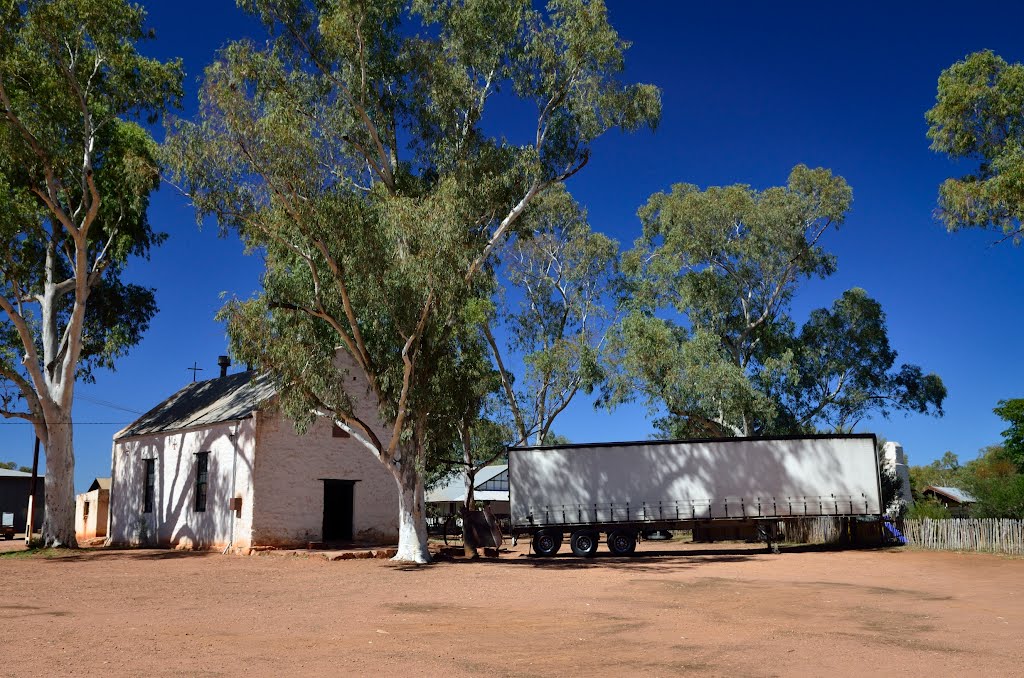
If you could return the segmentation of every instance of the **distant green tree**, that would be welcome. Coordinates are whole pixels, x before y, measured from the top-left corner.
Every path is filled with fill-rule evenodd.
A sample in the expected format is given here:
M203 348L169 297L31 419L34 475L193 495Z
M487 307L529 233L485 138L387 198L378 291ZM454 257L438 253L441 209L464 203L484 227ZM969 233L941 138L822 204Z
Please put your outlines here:
M1008 428L1002 432L1004 439L1002 445L1010 459L1016 464L1019 471L1024 473L1024 399L1016 399L1000 400L994 409L994 413L1009 424Z
M644 234L623 260L625 317L610 338L614 368L602 390L602 402L610 406L642 397L653 410L664 409L668 414L656 422L661 434L669 437L722 436L811 432L822 428L849 432L864 416L902 411L940 415L946 391L940 379L911 364L896 368L896 352L890 347L882 307L861 289L849 290L829 308L815 310L799 332L788 311L802 280L827 277L835 270L835 258L820 244L827 231L843 223L853 195L845 180L822 168L795 166L786 185L759 191L743 184L702 190L687 184L675 185L670 193L656 193L640 211Z
M927 465L910 467L910 471L916 506L921 505L919 509L908 514L913 517L948 517L948 513L934 500L925 498L922 493L929 485L953 487L966 491L978 500L969 507L971 517L986 518L1024 518L1024 474L1020 473L1010 454L1003 445L993 445L982 449L977 458L961 464L957 455L950 451L945 452L942 457Z
M958 456L950 451L946 451L940 458L927 465L909 466L909 471L915 502L923 500L922 492L930 485L935 486L962 487L965 474L959 462Z
M970 508L972 517L985 518L1011 518L1024 519L1024 475L1019 470L1008 450L1003 445L994 445L983 449L978 458L967 463L961 469L960 481L962 487L972 494L977 501Z
M155 142L137 120L153 121L181 97L181 62L163 62L141 55L135 45L151 36L144 26L145 10L124 0L10 0L0 3L0 323L0 416L29 420L46 451L45 519L42 539L47 546L76 546L72 409L76 379L90 380L94 368L113 368L114 361L139 342L157 308L152 290L122 280L123 270L131 257L145 257L165 236L152 230L146 216L150 193L159 186Z
M517 436L515 442L539 444L547 438L556 419L581 392L590 394L605 377L605 340L612 320L609 308L618 257L618 242L591 230L585 213L566 191L558 190L544 196L528 219L534 231L514 240L502 251L504 288L495 306L495 313L484 320L482 328L501 379L502 391ZM498 324L504 326L506 341L500 341L491 327Z
M958 160L963 159L978 163L974 171L961 177L946 179L939 188L938 216L950 231L971 227L995 229L1003 233L1003 239L1019 243L1024 235L1020 224L1024 213L1024 65L1017 63L1010 64L990 50L972 53L943 71L938 80L936 103L926 114L931 148Z
M552 431L548 431L541 442L541 444L546 446L567 445L571 444L572 441L566 436L557 433Z

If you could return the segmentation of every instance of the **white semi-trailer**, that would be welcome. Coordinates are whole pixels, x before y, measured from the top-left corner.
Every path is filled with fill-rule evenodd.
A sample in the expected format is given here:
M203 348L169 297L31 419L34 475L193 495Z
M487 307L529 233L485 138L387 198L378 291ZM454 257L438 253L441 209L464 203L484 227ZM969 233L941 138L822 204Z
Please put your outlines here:
M609 550L619 556L633 553L640 532L703 527L725 523L755 525L770 547L780 518L821 516L880 517L883 511L875 435L856 434L671 441L652 441L510 448L509 453L509 480L512 535L532 534L534 551L540 555L555 555L568 533L574 554L591 557L596 551L603 533Z

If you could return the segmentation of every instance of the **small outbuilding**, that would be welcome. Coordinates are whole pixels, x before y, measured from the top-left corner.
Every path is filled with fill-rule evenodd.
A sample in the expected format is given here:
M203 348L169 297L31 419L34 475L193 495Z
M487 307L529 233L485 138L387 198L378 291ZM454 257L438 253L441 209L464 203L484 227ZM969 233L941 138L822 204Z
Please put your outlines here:
M27 528L28 502L32 473L6 469L0 469L0 514L13 514L13 524L17 532L22 532ZM44 476L39 476L36 483L33 507L34 519L33 524L36 531L41 529L44 517L45 490Z
M509 516L509 480L507 464L482 467L475 475L474 500L490 508L494 515L500 519ZM465 476L458 474L426 492L426 503L435 517L442 519L450 515L459 515L459 507L465 504L467 490Z
M76 495L76 540L85 541L105 537L107 533L111 478L96 478L85 493Z
M957 517L965 517L969 514L970 505L976 503L977 499L969 493L959 488L943 486L928 486L922 491L922 495L926 498L933 499L947 508L952 516Z
M276 389L269 378L247 371L187 385L114 436L108 544L150 544L186 548L246 551L259 546L298 547L314 542L395 543L398 532L398 488L391 474L368 449L326 419L319 419L301 436L276 406ZM351 370L349 391L360 419L371 423L381 441L389 439L363 378Z

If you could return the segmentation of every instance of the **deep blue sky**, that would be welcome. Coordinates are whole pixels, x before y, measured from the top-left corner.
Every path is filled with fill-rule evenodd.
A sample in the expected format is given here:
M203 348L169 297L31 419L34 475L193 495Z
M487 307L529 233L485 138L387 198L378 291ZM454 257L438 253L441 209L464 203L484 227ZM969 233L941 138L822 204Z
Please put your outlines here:
M663 118L657 133L610 134L595 146L592 163L569 186L589 211L593 226L628 246L640 232L635 210L654 192L681 181L707 186L741 182L760 187L782 184L795 163L828 167L848 180L854 191L854 207L842 230L828 234L825 246L838 255L839 272L829 280L805 285L793 311L799 323L810 309L828 305L848 287L863 286L887 311L891 342L903 360L939 373L949 389L945 418L903 417L864 423L860 428L903 443L913 464L928 463L949 449L968 460L983 446L999 441L1002 425L991 411L998 399L1020 396L1024 369L1015 347L1023 325L1018 309L1024 286L1020 273L1024 251L1005 245L993 248L994 234L979 232L946 233L932 218L937 184L959 168L929 150L923 114L933 103L940 70L973 51L989 47L1010 61L1024 60L1020 36L1024 7L1011 2L997 11L955 3L917 3L916 9L851 3L690 3L609 1L612 23L634 45L627 56L630 77L659 85L663 91ZM216 355L225 352L224 328L213 319L225 293L248 297L258 286L259 260L245 257L236 238L219 239L213 225L199 231L186 201L167 185L155 196L150 213L154 226L172 236L147 262L137 262L129 277L157 289L160 311L142 344L111 373L100 374L95 385L79 385L78 394L142 412L191 380L187 367L197 360L206 378L216 375ZM144 49L158 57L183 56L187 75L186 116L194 112L197 80L216 49L237 36L261 36L259 27L228 0L146 2L158 38ZM80 399L75 408L76 484L80 492L96 475L109 475L111 435L136 415ZM626 407L609 414L580 399L555 426L573 441L644 438L653 430L643 407ZM0 458L30 464L32 435L28 425L0 425ZM488 123L514 131L518 121L499 116Z

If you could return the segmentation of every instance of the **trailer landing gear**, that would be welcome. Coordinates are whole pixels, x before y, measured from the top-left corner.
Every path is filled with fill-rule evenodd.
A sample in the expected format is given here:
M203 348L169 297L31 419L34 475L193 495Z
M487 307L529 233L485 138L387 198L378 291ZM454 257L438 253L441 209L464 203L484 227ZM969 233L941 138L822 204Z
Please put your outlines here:
M775 533L775 524L770 522L766 523L761 522L758 526L758 533L761 540L765 541L768 552L774 554L779 554L780 550L777 541L777 536Z

